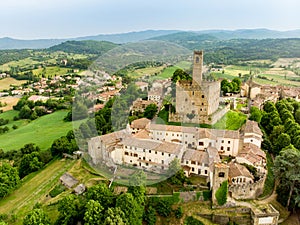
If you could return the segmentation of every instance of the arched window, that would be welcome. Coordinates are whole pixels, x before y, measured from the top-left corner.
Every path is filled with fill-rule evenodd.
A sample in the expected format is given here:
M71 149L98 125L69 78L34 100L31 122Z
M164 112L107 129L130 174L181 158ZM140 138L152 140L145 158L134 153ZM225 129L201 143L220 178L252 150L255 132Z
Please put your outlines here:
M200 60L198 56L196 58L196 63L199 63Z
M225 177L225 173L223 172L219 172L219 177Z

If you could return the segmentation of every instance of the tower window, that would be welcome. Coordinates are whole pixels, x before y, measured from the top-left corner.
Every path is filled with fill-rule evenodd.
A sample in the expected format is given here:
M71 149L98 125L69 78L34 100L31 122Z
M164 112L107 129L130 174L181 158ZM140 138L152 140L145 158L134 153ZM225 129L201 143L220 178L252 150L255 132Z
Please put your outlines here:
M196 58L196 63L199 63L200 60L198 56Z
M223 172L221 172L217 175L220 177L225 177L225 173Z
M202 99L203 98L206 96L202 95Z

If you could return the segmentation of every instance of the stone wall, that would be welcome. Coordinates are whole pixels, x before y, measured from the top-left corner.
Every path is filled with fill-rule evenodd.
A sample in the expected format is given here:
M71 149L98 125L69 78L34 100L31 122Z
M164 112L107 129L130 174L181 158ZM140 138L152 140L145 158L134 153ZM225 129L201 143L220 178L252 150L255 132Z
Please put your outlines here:
M235 199L255 199L260 195L263 193L264 183L265 183L266 175L258 181L254 183L250 184L251 183L243 184L231 184L229 185L228 190L230 196Z

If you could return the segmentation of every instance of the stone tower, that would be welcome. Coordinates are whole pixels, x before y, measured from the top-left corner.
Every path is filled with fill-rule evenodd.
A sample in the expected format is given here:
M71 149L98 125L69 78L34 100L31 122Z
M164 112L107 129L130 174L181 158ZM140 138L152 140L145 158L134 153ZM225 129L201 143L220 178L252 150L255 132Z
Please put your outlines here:
M218 205L218 203L215 195L216 191L220 188L221 184L225 181L228 181L229 167L229 166L223 163L216 163L214 166L213 178L212 185L212 201L213 205Z
M203 66L203 51L194 51L193 62L193 83L200 85L202 84L202 80Z

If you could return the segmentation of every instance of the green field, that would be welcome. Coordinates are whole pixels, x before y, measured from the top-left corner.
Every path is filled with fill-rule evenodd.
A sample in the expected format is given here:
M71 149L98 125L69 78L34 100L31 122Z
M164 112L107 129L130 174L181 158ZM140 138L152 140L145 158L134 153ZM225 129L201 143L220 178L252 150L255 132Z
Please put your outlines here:
M34 60L29 57L29 58L24 59L22 60L14 61L1 65L0 66L0 70L5 71L6 71L10 70L10 67L21 67L37 64L40 62Z
M223 118L222 118L216 123L211 128L218 129L237 130L245 123L247 116L240 112L230 111L228 112L227 112Z
M129 72L128 75L134 78L138 78L143 77L147 75L151 76L157 74L155 73L160 73L163 69L164 71L165 66L161 66L157 67L149 67L141 69L134 70L133 72Z
M70 69L68 68L62 68L57 66L53 66L51 67L46 67L45 71L44 72L46 77L52 77L56 76L63 75L67 74ZM43 68L41 68L33 70L33 74L39 77L41 77L43 73Z
M18 189L8 196L0 201L0 214L15 214L17 219L13 224L22 224L22 219L28 211L30 211L35 204L45 199L46 196L53 187L58 183L59 177L72 167L76 161L62 160L56 160L48 164L46 168L40 171L33 173L26 177L22 181L22 185Z
M19 127L16 130L10 129L8 133L0 135L0 148L6 151L14 149L18 149L22 147L28 143L34 143L38 145L42 150L49 148L54 140L64 135L66 135L69 130L73 129L73 125L76 129L82 121L70 122L64 122L63 119L67 114L67 111L58 111L48 115L39 118L33 121L29 122L27 120L13 121L11 119L18 113L15 111L9 111L2 114L0 114L0 118L6 118L10 119L8 126L11 127L15 124Z

